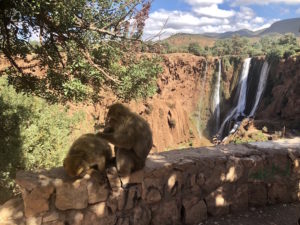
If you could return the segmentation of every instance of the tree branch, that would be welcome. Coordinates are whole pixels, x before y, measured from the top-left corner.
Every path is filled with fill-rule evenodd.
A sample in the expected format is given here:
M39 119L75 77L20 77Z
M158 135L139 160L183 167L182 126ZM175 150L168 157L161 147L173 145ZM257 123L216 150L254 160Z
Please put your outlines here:
M119 84L122 83L118 80L112 77L107 73L98 65L93 61L91 56L87 50L83 50L81 51L84 56L91 65L99 71L108 79L114 82L115 83Z

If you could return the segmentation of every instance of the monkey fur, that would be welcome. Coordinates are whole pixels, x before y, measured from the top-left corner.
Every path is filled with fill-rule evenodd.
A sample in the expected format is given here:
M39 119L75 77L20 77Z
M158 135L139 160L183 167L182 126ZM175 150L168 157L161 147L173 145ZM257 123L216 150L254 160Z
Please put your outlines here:
M100 172L104 172L108 164L112 157L112 150L110 146L107 141L91 133L89 133L81 136L73 143L65 159L64 158L63 166L67 174L71 177L81 176L89 172L95 165L97 168Z
M109 107L105 123L105 128L103 132L96 133L98 134L96 135L110 142L115 145L116 166L118 170L121 175L127 175L137 170L141 169L145 166L145 162L148 155L152 147L153 143L152 136L152 132L150 127L146 120L145 120L140 116L135 113L131 112L129 108L124 105L120 103L115 103Z

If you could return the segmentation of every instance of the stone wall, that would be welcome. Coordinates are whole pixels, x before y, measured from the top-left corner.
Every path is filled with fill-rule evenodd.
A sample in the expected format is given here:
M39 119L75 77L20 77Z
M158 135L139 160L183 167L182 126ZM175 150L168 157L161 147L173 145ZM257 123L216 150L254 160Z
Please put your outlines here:
M151 155L143 171L139 171L128 177L119 177L115 169L110 167L107 172L107 177L95 173L76 180L68 178L62 168L56 168L49 171L29 172L18 172L16 181L21 187L24 206L24 214L14 212L10 218L19 224L68 225L87 224L120 225L133 225L198 224L209 216L215 216L238 212L253 206L262 206L270 204L294 202L300 200L300 139L286 141L257 143L242 145L228 145L208 148L188 149L178 150ZM5 209L9 208L8 202Z

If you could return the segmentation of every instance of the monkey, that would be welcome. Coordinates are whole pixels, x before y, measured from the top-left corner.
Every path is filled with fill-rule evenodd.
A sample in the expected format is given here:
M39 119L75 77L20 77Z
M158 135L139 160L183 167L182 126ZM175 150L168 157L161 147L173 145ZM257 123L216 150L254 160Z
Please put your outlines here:
M66 157L63 162L63 166L67 174L71 177L82 176L87 173L91 172L92 168L97 165L97 169L101 172L104 172L108 165L108 164L112 157L112 150L110 146L107 141L91 133L88 133L81 136L77 139L75 141L70 148L68 153Z
M141 169L145 166L145 162L148 155L152 147L153 143L152 136L152 132L150 127L147 121L137 114L133 112L127 107L120 103L115 103L109 107L105 122L105 127L103 132L98 132L96 135L114 144L115 157L116 165L118 172L122 175L127 175L137 170Z

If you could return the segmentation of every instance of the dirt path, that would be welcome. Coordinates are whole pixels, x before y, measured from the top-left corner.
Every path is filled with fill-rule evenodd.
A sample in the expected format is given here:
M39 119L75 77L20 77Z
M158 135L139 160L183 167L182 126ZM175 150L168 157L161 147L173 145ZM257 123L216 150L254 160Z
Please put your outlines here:
M219 218L213 217L209 218L208 220L199 224L200 225L298 225L297 221L300 219L300 203L292 203L290 204L283 204L265 207L266 208L250 208L249 211L238 214L231 215L227 215L223 217L217 217Z

